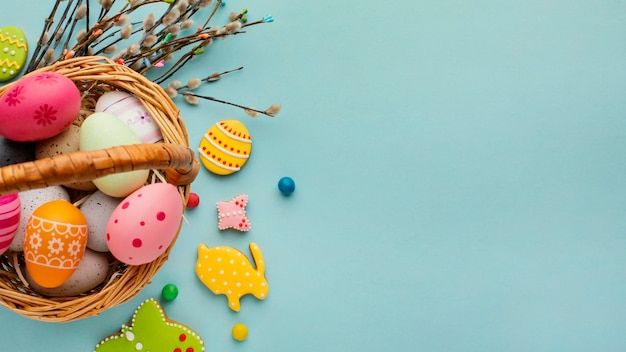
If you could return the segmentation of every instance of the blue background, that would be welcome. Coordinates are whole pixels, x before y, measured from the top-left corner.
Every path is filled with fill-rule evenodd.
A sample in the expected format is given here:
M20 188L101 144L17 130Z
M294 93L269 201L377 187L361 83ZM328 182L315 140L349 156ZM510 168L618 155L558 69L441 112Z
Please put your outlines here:
M192 107L178 100L194 148L210 125L222 119L241 119L249 129L254 141L252 158L240 173L218 178L203 169L191 189L201 196L201 206L186 213L186 222L168 262L145 290L130 302L92 318L65 324L37 322L0 309L2 350L90 351L101 338L117 331L143 299L160 296L162 285L174 282L181 290L177 300L163 305L170 318L191 326L202 336L209 351L626 351L626 146L626 2L610 0L453 1L341 1L331 2L275 0L251 1L229 0L215 23L224 23L226 13L248 7L251 20L272 12L276 21L213 45L204 57L191 63L177 76L182 80L244 65L246 69L200 89L201 93L261 108L280 102L284 107L278 117L251 119L237 109L208 102ZM234 246L249 255L248 242L257 242L265 256L270 294L263 302L246 295L239 314L228 310L225 297L213 295L194 275L197 244ZM33 46L53 1L3 1L0 24L21 26ZM253 228L248 234L218 230L215 203L244 192L250 196L248 214ZM298 186L292 197L283 197L275 187L279 177L293 176ZM246 323L251 334L244 343L233 340L229 331L235 323Z

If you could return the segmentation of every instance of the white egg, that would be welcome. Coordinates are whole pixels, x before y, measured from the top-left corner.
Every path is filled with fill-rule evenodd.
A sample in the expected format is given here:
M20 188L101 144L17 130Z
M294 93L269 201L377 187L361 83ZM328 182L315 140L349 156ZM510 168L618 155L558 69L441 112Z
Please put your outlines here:
M34 160L34 143L17 142L9 140L2 136L0 136L0 167L24 162Z
M80 208L88 223L88 233L87 248L99 252L108 252L109 250L106 242L106 227L111 214L119 204L123 198L115 198L105 194L100 191L97 191L90 195Z
M117 91L111 91L104 94L99 98L95 107L95 112L106 112L115 116L127 124L140 138L142 143L149 144L164 141L160 129L160 128L149 112L141 102L135 97L125 92Z
M21 204L21 208L20 223L15 236L9 248L10 251L22 252L24 249L24 241L27 223L30 217L35 210L41 205L50 201L61 199L68 201L70 201L70 196L65 188L61 186L53 186L45 188L25 191L19 193Z
M29 273L25 270L25 277L33 290L43 295L54 297L66 297L78 295L86 292L96 287L106 280L109 270L109 256L105 253L101 253L86 249L83 257L74 273L60 286L53 288L45 288L40 286L31 278Z

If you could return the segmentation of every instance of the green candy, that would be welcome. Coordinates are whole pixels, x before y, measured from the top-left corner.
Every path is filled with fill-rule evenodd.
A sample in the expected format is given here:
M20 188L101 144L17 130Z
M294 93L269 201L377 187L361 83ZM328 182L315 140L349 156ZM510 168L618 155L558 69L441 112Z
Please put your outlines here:
M170 301L174 300L178 295L178 288L173 284L168 284L163 287L162 291L162 295L165 300Z
M151 298L145 301L137 308L129 325L125 324L122 327L121 332L107 337L96 345L95 352L145 351L157 352L161 351L166 352L171 352L177 350L191 352L200 352L204 351L204 343L198 334L186 326L168 319L159 303L155 300Z
M15 78L23 68L27 57L28 47L24 34L20 28L14 26L0 27L0 82L4 82Z

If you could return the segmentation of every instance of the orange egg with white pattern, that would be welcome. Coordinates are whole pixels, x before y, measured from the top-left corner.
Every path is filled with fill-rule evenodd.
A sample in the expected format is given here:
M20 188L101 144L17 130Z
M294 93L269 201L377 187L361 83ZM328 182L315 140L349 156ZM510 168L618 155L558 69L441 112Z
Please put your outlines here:
M60 286L73 274L84 254L88 231L87 222L81 211L74 205L64 200L55 200L43 204L36 209L30 217L26 227L24 245L24 256L27 270L34 281L41 286L47 288L52 288Z

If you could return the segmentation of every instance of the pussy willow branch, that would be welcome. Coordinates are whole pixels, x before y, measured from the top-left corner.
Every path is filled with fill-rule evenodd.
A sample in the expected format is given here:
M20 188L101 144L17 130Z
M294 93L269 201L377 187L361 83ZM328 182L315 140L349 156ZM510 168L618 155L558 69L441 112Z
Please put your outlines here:
M269 114L265 111L259 110L249 107L244 106L239 104L233 103L219 99L209 96L205 96L197 94L190 92L184 92L180 95L186 96L190 96L215 102L240 108L247 111L251 111L256 113L261 114L272 117L275 115Z
M77 9L82 5L82 0L78 0L77 4L74 8L71 15L71 18L75 18L74 19L69 30L69 34L66 37L65 41L63 45L63 49L67 50L68 48L72 33L73 33L77 23L78 23L79 19L75 17ZM60 41L61 38L58 38L57 45ZM56 49L56 45L55 43L55 47Z
M53 7L49 16L49 17L44 20L44 26L42 31L39 37L38 42L28 66L27 67L27 71L31 71L36 64L37 61L35 59L43 47L42 43L43 39L54 21L54 18L60 4L60 1L57 1Z

